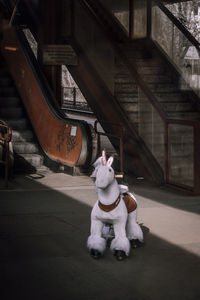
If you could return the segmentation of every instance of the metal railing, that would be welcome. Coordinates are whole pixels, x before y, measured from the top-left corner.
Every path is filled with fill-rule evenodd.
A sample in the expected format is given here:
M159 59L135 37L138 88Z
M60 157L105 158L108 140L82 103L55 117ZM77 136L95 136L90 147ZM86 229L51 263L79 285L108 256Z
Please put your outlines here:
M81 92L79 88L73 87L62 87L62 109L77 111L83 112L92 113L92 111L84 97Z
M4 124L5 123L0 121L0 164L4 165L4 177L5 187L9 186L8 185L9 170L10 166L9 159L9 145L11 141L12 137L12 129L8 126Z

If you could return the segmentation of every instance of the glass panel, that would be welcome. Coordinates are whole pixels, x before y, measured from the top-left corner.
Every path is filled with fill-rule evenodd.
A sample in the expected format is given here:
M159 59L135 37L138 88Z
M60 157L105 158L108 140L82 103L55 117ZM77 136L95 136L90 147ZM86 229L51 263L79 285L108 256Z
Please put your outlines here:
M118 1L114 0L100 0L100 1L104 7L108 9L117 19L126 31L129 32L129 0Z
M23 29L24 35L25 35L30 47L31 47L32 50L34 55L36 58L37 60L37 55L38 47L37 43L34 37L29 29Z
M114 93L114 53L112 48L108 41L99 27L95 22L92 15L88 12L84 10L82 5L78 1L74 1L75 11L75 26L74 33L76 40L90 61L92 65L100 76L113 95Z
M199 52L188 40L184 35L168 18L157 6L153 6L152 13L152 37L163 49L176 65L178 69L182 75L182 82L180 82L180 86L182 90L187 89L188 84L195 92L200 97L200 59ZM200 21L199 24L196 28L195 38L199 38L200 30ZM199 15L198 20L200 20ZM200 9L198 12L200 13Z
M171 12L187 29L198 41L200 39L199 20L200 12L200 8L199 1L195 0L191 0L193 1L184 1L177 3L169 3L165 2L163 3Z
M194 151L193 147L194 143L194 136L193 127L179 124L170 124L168 129L169 135L169 178L170 182L178 184L182 184L190 186L194 186L194 161L193 159L194 155Z
M133 27L133 37L135 38L139 38L146 37L147 21L147 8L146 10L147 1L145 0L134 0L134 7L133 18L134 22Z
M164 141L165 125L158 113L151 104L146 97L142 92L143 91L139 91L139 134L160 165L164 172L164 165L165 159L164 155L165 151L164 146Z
M74 88L68 87L62 87L62 109L65 109L69 107L73 107L74 105Z
M62 109L73 108L75 109L91 111L91 110L88 105L86 100L81 92L73 78L68 70L68 69L66 66L62 65L62 72L61 76L62 82Z

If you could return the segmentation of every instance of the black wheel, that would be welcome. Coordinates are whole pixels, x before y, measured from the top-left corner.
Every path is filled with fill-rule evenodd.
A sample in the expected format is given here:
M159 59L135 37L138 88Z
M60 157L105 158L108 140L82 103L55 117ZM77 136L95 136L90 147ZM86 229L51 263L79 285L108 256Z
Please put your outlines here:
M100 258L101 257L101 253L97 250L95 249L91 249L90 253L93 258L96 259Z
M132 248L138 248L142 246L144 244L137 239L132 239L131 241L130 239L131 247Z
M120 250L115 250L114 255L118 261L122 261L123 260L127 257L124 251Z

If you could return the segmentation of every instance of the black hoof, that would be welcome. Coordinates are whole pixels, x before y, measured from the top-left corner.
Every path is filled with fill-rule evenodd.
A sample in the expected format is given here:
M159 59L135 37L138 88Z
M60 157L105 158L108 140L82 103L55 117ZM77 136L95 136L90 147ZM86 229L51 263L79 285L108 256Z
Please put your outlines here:
M131 241L130 239L131 247L132 248L138 248L142 246L144 244L137 239L132 239Z
M118 261L122 261L123 260L127 257L124 251L120 250L115 250L114 255L115 257L116 255L116 258Z
M101 253L97 250L95 249L91 249L90 253L93 258L97 259L101 257Z

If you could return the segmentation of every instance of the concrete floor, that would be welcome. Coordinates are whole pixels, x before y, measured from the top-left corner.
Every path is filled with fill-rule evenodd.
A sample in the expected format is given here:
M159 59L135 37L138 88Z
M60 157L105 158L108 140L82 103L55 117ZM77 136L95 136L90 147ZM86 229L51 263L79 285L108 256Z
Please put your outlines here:
M75 299L84 300L116 300L120 299L131 300L200 300L200 294L200 198L188 195L162 187L158 187L142 180L128 179L130 191L135 193L138 200L138 220L142 225L145 237L145 246L131 251L130 257L121 262L117 261L108 248L103 258L95 260L90 257L86 247L86 241L89 233L91 205L97 200L92 181L87 177L73 177L62 173L56 174L50 173L43 176L37 175L17 176L5 191L1 186L0 195L0 299L53 300Z

